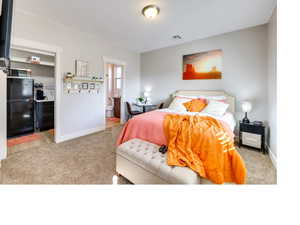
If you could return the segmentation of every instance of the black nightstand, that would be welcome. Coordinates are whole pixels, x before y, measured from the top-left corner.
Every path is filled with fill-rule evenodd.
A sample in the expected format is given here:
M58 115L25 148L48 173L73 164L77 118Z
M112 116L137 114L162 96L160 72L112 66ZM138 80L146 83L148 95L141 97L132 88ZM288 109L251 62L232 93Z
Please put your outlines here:
M258 125L251 123L243 123L241 120L239 123L239 146L244 146L251 147L257 149L259 149L264 154L268 153L266 152L265 143L265 127L262 123L262 125Z

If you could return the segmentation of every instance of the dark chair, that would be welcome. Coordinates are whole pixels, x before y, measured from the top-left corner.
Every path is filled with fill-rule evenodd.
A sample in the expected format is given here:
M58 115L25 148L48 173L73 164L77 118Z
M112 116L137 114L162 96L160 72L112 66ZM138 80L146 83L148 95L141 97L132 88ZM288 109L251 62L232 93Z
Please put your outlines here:
M128 113L128 118L129 116L128 120L129 119L136 115L142 114L144 112L138 111L133 111L129 102L126 102L127 109Z
M164 105L164 103L161 103L158 108L159 109L163 109Z

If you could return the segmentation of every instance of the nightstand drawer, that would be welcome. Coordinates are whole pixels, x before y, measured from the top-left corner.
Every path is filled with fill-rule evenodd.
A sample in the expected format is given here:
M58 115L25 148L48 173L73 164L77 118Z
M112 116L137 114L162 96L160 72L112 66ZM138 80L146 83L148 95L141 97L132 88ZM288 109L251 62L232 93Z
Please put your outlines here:
M256 125L242 123L241 125L240 123L240 129L242 132L246 132L258 134L263 134L264 132L264 128L265 130L264 126L254 126Z
M260 135L255 134L246 132L243 132L241 133L242 137L242 144L245 145L257 148L261 148L262 138L262 136Z

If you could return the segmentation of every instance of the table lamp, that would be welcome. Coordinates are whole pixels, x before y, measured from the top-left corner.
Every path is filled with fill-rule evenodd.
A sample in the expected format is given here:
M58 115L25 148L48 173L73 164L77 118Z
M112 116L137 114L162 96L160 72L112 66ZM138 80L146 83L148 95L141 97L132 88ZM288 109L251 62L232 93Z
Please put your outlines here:
M252 106L251 102L247 101L243 101L245 102L242 102L242 109L244 113L245 111L245 116L242 121L244 123L250 123L249 119L247 117L247 113L251 111L252 107Z
M151 101L150 96L150 92L145 91L144 93L145 101L146 99L145 103L148 104L146 103L150 104Z

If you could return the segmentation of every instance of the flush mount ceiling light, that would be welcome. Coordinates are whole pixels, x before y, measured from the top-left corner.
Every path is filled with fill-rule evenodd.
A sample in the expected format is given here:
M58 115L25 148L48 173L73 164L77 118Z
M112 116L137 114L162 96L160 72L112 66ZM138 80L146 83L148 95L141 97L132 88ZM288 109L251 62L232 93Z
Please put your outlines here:
M149 5L145 7L144 7L142 11L142 13L145 17L149 19L153 19L159 14L160 10L158 6L154 5Z

